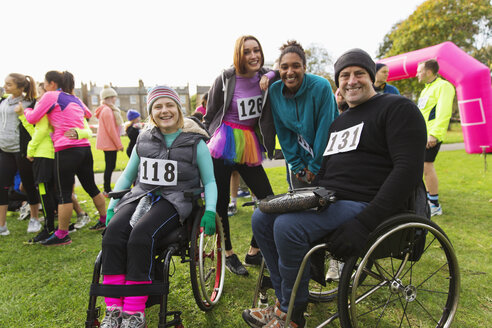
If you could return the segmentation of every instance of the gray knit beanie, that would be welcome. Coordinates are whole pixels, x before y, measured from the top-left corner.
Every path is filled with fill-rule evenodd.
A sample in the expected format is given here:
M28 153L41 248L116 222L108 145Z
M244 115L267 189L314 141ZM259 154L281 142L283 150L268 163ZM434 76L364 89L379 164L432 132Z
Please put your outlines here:
M342 70L347 67L352 66L358 66L366 69L370 76L373 83L375 80L375 64L369 54L363 50L358 48L353 49L349 50L340 56L334 65L335 75L335 82L337 87L339 87L339 75Z

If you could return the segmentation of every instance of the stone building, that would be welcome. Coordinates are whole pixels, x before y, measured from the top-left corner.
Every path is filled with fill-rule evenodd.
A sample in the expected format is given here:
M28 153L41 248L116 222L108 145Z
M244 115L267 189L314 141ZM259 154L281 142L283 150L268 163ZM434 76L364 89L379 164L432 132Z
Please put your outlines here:
M118 107L122 110L124 117L126 117L126 110L133 109L141 113L142 120L148 116L146 108L146 101L147 91L150 87L144 86L143 80L139 80L138 87L120 87L109 84L118 94L118 99L116 105ZM93 112L101 104L100 93L104 86L98 86L90 82L89 85L82 83L81 88L76 88L75 93L88 107ZM189 86L184 87L173 87L177 92L180 97L182 107L185 115L188 115L191 111L189 91ZM95 118L90 120L94 125L97 121Z

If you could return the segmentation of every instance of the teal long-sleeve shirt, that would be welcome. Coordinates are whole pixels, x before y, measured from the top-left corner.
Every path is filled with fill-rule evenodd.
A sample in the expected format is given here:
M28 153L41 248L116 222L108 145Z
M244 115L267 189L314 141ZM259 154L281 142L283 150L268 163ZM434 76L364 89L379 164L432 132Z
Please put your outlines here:
M198 143L197 150L197 162L201 180L204 186L205 200L205 209L208 211L216 212L217 194L217 188L215 180L213 165L212 159L207 146L203 140ZM115 184L114 191L118 191L130 188L137 176L140 160L135 147L132 152L128 163L125 169ZM169 148L182 131L181 129L176 132L171 134L163 134L167 145ZM114 209L118 202L119 201L112 198L107 209Z
M321 166L324 151L327 144L329 135L328 131L331 124L338 115L338 110L330 84L326 79L312 74L305 74L299 90L292 97L286 96L284 83L280 80L270 86L269 94L276 132L285 158L291 170L297 172L307 167L312 173L317 174ZM301 144L305 141L304 146Z

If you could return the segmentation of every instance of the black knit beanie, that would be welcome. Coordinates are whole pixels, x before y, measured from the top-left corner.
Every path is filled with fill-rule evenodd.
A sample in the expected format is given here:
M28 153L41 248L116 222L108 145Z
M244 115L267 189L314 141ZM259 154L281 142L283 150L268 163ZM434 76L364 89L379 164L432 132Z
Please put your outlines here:
M376 63L376 67L375 71L376 73L383 67L387 66L386 64L382 63Z
M334 65L335 75L335 81L337 88L339 85L339 75L342 70L347 67L352 66L358 66L363 68L367 70L373 83L375 80L375 63L371 58L368 53L363 50L358 48L353 49L349 50L340 56Z

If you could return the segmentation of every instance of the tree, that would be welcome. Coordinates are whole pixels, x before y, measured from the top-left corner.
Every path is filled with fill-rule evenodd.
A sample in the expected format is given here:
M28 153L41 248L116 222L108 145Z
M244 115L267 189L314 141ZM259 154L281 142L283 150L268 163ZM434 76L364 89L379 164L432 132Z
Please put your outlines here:
M492 6L489 0L428 0L423 3L405 20L394 25L391 30L384 38L379 48L377 58L383 58L393 56L431 46L447 41L451 41L466 52L481 61L490 67L490 44L492 40ZM416 92L423 87L417 84L416 78L409 80L395 81L395 85L399 88L402 93L415 99Z
M195 95L191 96L190 101L190 105L192 115L193 114L195 109L197 106L197 94L193 94Z
M336 87L334 81L330 73L328 72L327 67L332 66L333 64L332 60L326 48L316 44L312 44L305 50L306 58L306 72L321 76L327 79L335 91Z

